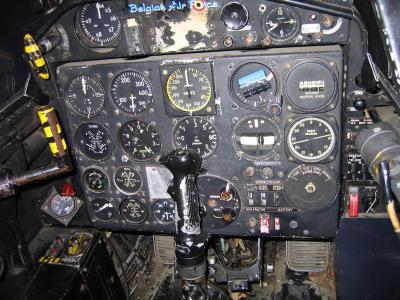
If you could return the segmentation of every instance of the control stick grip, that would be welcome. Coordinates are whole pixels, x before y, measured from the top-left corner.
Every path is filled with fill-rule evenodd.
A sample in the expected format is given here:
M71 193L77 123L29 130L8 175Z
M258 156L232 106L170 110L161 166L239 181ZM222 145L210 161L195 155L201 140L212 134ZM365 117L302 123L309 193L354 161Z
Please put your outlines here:
M168 192L175 201L177 214L176 221L176 233L175 237L176 249L175 247L177 273L183 279L182 284L183 290L182 299L206 299L207 295L205 251L207 244L207 236L202 233L201 226L199 195L198 189L196 183L201 166L201 157L197 152L189 150L176 150L164 157L159 161L172 172L173 178L168 190Z

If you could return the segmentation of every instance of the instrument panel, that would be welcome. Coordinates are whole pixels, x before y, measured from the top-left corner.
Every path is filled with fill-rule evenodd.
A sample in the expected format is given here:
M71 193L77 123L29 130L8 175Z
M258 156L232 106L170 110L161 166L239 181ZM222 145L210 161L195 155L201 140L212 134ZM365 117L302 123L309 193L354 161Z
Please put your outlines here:
M310 5L299 1L290 5L277 1L251 0L240 1L224 0L174 0L126 1L119 0L115 1L93 2L71 7L47 32L42 38L45 39L58 36L59 44L47 57L51 62L63 62L163 54L202 51L268 48L273 47L336 44L346 44L348 40L349 20L353 14L344 14L338 9L331 9L319 4Z
M203 167L208 171L199 177L198 182L205 231L211 234L242 236L315 237L333 237L336 233L339 202L340 148L341 103L343 67L341 47L337 46L318 46L310 48L292 48L245 52L219 52L174 56L158 56L134 60L116 59L67 63L57 68L57 77L68 135L83 186L86 202L93 225L99 229L174 233L175 205L166 191L172 175L158 162L159 158L176 148L197 150L203 159Z

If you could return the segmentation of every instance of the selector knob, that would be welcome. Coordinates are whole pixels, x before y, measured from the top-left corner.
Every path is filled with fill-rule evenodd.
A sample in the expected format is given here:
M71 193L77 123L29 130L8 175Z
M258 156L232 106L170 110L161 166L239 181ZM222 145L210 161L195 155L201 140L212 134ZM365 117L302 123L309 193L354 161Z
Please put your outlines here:
M246 26L248 22L249 16L247 8L243 5L239 3L235 2L231 2L224 6L224 7L221 14L221 18L227 28L234 30L239 30Z

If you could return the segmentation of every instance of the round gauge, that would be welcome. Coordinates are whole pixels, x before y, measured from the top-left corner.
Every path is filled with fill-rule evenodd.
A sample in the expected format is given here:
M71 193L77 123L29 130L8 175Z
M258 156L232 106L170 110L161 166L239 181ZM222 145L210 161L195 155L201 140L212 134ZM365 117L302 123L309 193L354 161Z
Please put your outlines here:
M123 218L130 223L139 224L145 221L147 217L147 210L145 205L141 201L133 199L126 199L121 203L120 208L120 212Z
M195 117L193 118L188 118L184 119L177 123L174 129L173 135L174 139L174 145L176 149L195 150L201 155L203 159L207 159L211 157L215 152L217 148L218 144L218 136L216 131L212 123L202 118Z
M85 38L89 40L92 43L98 46L107 46L113 43L121 34L122 26L119 18L116 13L117 9L116 5L112 2L97 2L95 3L90 3L86 4L79 10L77 20L80 28Z
M103 108L105 100L105 95L104 90L102 86L99 81L89 76L83 75L74 78L69 84L66 92L66 96L67 104L73 111L81 116L85 117L90 118L95 116L101 112Z
M117 188L123 193L128 195L132 195L138 192L140 189L142 185L142 179L140 175L136 170L131 167L121 167L119 168L118 168L114 175L114 182Z
M166 88L168 99L172 105L172 106L181 111L191 113L200 111L206 107L210 101L213 95L212 88L210 81L206 74L202 71L193 67L179 67L170 74L167 80Z
M277 92L277 80L271 69L264 65L259 63L251 62L252 63L247 63L239 67L234 73L231 79L231 90L239 105L247 109L254 110L265 108L268 104L270 98L275 96Z
M294 37L297 33L299 29L299 19L297 15L294 11L289 8L285 7L276 7L266 14L266 16L263 22L266 31L273 40L278 41L285 41L290 39Z
M87 188L92 192L97 193L103 193L107 191L109 187L109 181L108 177L105 172L101 169L97 167L89 167L83 171L82 177L82 181Z
M304 162L313 163L323 161L330 157L335 149L336 143L336 134L333 126L324 119L317 117L306 117L296 120L290 127L287 134L287 146L290 153L292 155L297 159Z
M75 209L76 205L74 198L69 196L62 196L58 194L56 194L50 201L50 209L52 213L58 217L66 217L70 215Z
M238 151L246 157L252 159L268 158L272 156L275 151L276 146L278 145L280 141L279 130L275 123L268 118L260 116L251 116L240 121L235 128L234 131L233 141L236 149Z
M337 180L335 174L327 168L317 165L304 165L296 168L288 174L285 184L285 193L290 203L295 207L301 209L320 209L326 207L334 201L338 190Z
M170 224L175 222L175 214L176 212L175 207L175 203L173 200L169 199L158 199L153 203L152 210L154 216L157 221L158 222L162 224Z
M145 161L149 160L153 158L159 153L161 146L160 137L157 130L153 125L148 123L144 121L136 120L132 120L121 127L119 134L120 141L122 149L134 160L141 161Z
M202 225L206 228L216 229L218 228L222 228L230 224L236 219L240 212L241 204L238 192L232 183L224 179L214 176L205 175L198 178L197 183L199 190L199 196L200 202L204 210Z
M103 222L108 222L112 221L115 217L116 215L116 211L112 203L107 200L103 198L97 198L90 202L90 210L93 215L99 220Z
M335 74L328 65L318 62L312 62L308 61L296 65L289 73L286 80L286 94L292 104L296 107L305 111L314 111L322 109L328 106L334 99L337 83Z
M247 25L249 18L249 14L247 8L243 5L237 2L231 2L227 4L226 4L223 9L221 14L221 18L224 23L226 27L232 30L239 30L243 28Z
M130 114L137 114L146 111L153 100L153 94L151 85L149 80L143 75L135 71L126 71L116 76L112 83L111 90L112 99L117 106L123 111Z
M110 134L105 128L98 124L93 122L88 122L90 123L85 123L79 126L75 134L75 142L78 147L80 151L86 158L91 159L97 161L101 161L107 159L111 155L113 142Z

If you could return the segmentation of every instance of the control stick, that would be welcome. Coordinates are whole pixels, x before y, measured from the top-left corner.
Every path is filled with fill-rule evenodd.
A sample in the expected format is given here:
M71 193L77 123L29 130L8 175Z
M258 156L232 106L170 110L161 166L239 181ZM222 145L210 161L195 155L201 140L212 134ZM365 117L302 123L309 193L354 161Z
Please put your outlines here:
M168 192L176 203L176 224L175 247L177 274L182 278L182 299L207 299L206 266L205 255L205 251L207 244L207 236L202 233L201 226L199 195L198 189L196 183L201 166L201 157L197 152L189 150L175 150L160 160L161 163L170 170L173 175L172 181L168 189Z

